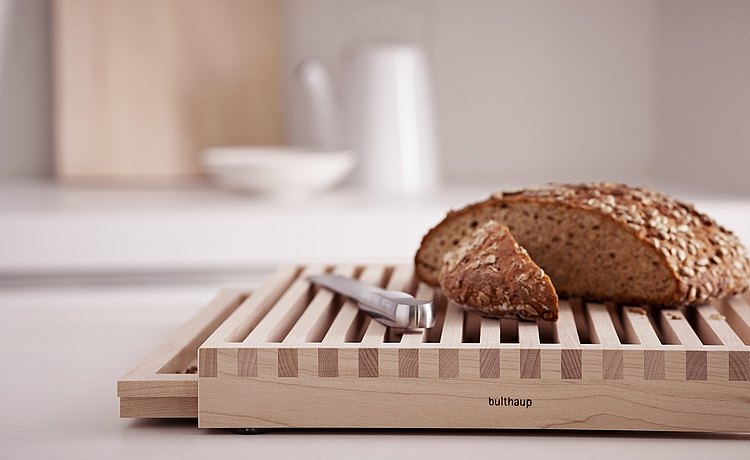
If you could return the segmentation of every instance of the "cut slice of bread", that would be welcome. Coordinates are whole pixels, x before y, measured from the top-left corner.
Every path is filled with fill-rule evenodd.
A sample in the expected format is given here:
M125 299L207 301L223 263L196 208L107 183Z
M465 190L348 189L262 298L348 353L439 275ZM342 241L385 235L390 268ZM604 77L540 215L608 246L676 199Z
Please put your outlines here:
M526 250L517 243L506 226L491 220L481 225L468 236L463 238L457 247L446 253L439 278L441 288L446 297L462 308L490 317L514 317L527 320L541 319L555 321L558 316L558 299L551 281L541 268L532 261Z
M669 306L698 304L747 290L750 268L744 247L732 233L689 205L652 190L619 184L593 183L570 185L552 185L507 193L498 193L486 200L452 212L425 236L415 258L417 276L427 283L437 286L444 255L481 224L489 220L495 220L507 226L517 241L549 276L560 296L582 297L594 301L613 301L623 303Z

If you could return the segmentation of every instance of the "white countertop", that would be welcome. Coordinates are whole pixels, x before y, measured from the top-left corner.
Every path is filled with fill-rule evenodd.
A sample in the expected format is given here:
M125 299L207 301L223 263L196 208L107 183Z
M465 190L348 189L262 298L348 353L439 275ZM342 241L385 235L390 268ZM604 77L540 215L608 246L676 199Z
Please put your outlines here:
M120 459L145 458L328 458L332 459L379 458L518 458L563 459L598 458L720 459L747 458L750 442L749 436L587 432L497 431L330 431L278 431L255 436L244 436L221 430L198 430L196 421L152 421L119 419L115 380L207 302L215 292L215 286L192 286L59 288L30 290L6 289L0 292L0 362L4 363L0 388L0 459L67 458Z
M217 191L204 184L192 184L177 188L89 187L34 183L0 185L0 274L17 273L131 271L145 270L156 271L268 268L282 261L305 260L391 260L405 258L415 250L425 230L439 221L448 208L487 197L491 188L459 187L432 196L383 197L349 190L340 190L305 201L281 202L248 195Z
M513 189L515 184L457 186L443 187L440 192L423 196L379 196L352 190L339 190L302 202L279 202L252 196L218 191L199 183L170 188L72 186L49 183L0 184L0 275L149 272L156 273L227 270L244 271L269 270L279 262L302 261L397 261L410 259L427 229L439 222L449 209L484 199L497 189ZM692 201L746 241L750 241L750 199L710 196L680 191L680 187L667 187L677 196Z
M201 307L222 287L252 287L275 262L298 259L403 260L410 258L423 232L440 219L447 209L487 196L492 187L453 188L431 198L395 200L342 192L305 203L278 204L193 186L180 190L75 188L39 184L0 186L0 357L3 368L0 384L0 458L276 458L402 458L582 458L746 458L750 448L749 436L519 431L279 431L257 436L242 436L220 431L197 430L195 421L136 421L119 419L115 380ZM750 200L686 197L750 242ZM59 284L57 277L72 273L94 273ZM192 270L192 277L172 276L170 270Z

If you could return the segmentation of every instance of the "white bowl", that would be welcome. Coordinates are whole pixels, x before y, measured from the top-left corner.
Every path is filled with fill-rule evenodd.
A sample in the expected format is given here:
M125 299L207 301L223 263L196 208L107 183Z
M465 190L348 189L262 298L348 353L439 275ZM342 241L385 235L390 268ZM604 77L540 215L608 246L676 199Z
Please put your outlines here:
M351 171L356 161L351 151L324 151L284 146L232 146L211 148L204 151L202 159L204 168L219 185L235 190L250 191L286 197L301 197L330 188L341 182Z

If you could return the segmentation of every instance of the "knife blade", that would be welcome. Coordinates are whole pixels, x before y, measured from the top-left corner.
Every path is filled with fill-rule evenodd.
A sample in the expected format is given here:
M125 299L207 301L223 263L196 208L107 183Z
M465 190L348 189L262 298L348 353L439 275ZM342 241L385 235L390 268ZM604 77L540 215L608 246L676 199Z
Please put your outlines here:
M394 328L413 329L430 328L435 325L436 317L436 308L432 301L415 299L411 294L405 292L387 290L351 279L336 275L310 275L306 279L312 283L355 300L359 308L381 323Z

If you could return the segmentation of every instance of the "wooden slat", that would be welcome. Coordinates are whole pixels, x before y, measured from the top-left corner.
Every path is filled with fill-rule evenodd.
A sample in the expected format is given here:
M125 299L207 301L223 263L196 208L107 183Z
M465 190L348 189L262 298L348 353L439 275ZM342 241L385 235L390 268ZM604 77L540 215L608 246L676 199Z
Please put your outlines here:
M643 358L643 375L645 380L664 380L666 375L665 366L665 352L661 349L661 342L651 322L647 312L644 308L638 307L624 307L624 319L623 324L626 336L628 340L639 344L644 347Z
M666 309L661 311L660 317L662 329L665 339L672 344L678 344L682 345L686 348L695 349L703 348L703 344L685 317L679 310L673 309Z
M331 314L330 310L333 308L333 302L335 295L332 291L320 288L310 303L286 337L283 342L284 345L294 345L306 342L310 340L310 336L314 331L316 327L320 327L320 323L324 320L326 316ZM356 267L352 265L345 265L341 266L337 266L333 272L334 274L350 278L354 276Z
M567 301L560 301L558 309L558 321L554 323L553 332L556 342L565 348L579 348L581 343L577 331L573 312L570 305Z
M732 328L745 344L750 344L750 304L744 296L735 296L724 300L722 309L728 322Z
M621 343L616 330L613 320L607 307L602 304L595 304L591 303L587 305L588 315L588 320L590 327L592 341L603 345L607 347L619 347Z
M580 339L577 332L575 321L574 314L570 305L567 301L560 301L558 309L558 320L553 326L553 333L555 341L561 345L560 355L561 373L561 379L582 379L582 353ZM588 329L592 329L590 325Z
M463 339L463 328L465 315L465 311L448 300L446 308L445 317L440 338L439 363L439 372L440 378L457 378L459 375L460 359L459 354L459 348Z
M739 350L745 350L745 345L726 321L726 317L717 310L714 305L702 305L695 308L698 314L697 319L698 329L704 340L718 345L722 344L728 348Z
M370 320L364 335L361 342L362 346L370 346L370 347L379 345L383 343L385 339L385 336L388 330L387 326L375 320Z
M441 346L446 347L456 347L462 343L463 333L463 326L465 314L464 310L449 301L446 311L446 315L440 341Z
M656 332L653 327L648 316L648 312L644 308L638 307L624 307L624 323L625 333L628 340L642 345L647 348L655 348L660 347L661 343Z
M286 290L289 285L295 278L301 269L297 266L289 265L281 267L275 272L246 300L217 328L202 346L219 346L227 342L241 342L263 317L267 311Z
M729 349L728 358L728 377L730 381L746 381L750 380L750 350L734 331L726 320L726 317L717 310L714 305L704 305L697 307L698 315L698 328L702 338L711 340L715 339Z
M343 304L336 317L322 341L326 346L336 346L345 343L346 336L360 310L355 301L347 298ZM359 279L361 282L373 285L377 285L383 277L384 267L376 266L368 266L363 272Z
M419 351L415 348L399 348L397 356L398 377L403 378L415 378L419 377ZM414 280L413 266L409 265L404 265L395 268L393 273L387 285L386 289L391 290L408 292ZM413 345L421 342L425 336L424 331L410 331L402 334L407 337L406 342L401 342L407 345ZM385 337L385 332L380 336L380 328L374 327L373 330L378 332L378 337ZM363 339L368 336L371 324L378 322L373 320L366 331ZM418 295L427 295L424 285ZM429 296L432 297L432 289L429 289ZM402 330L396 333L402 333Z
M538 326L536 322L526 321L519 321L518 325L519 343L523 349L523 347L538 347L540 344L540 340Z
M605 348L602 352L602 378L607 379L623 379L624 375L624 357L617 331L610 309L606 306L602 304L588 303L586 309L591 341L600 344Z
M496 346L501 344L501 332L500 321L494 318L482 317L481 319L480 334L480 344L483 346Z
M707 380L707 352L703 349L703 345L699 338L681 311L674 309L666 309L661 311L660 318L660 322L663 336L668 343L681 345L686 349L685 354L685 380Z
M272 333L285 319L288 320L287 316L300 309L307 300L311 290L311 284L304 277L314 274L321 274L325 272L325 267L321 265L312 265L306 267L297 279L288 288L281 298L278 300L243 341L244 345L256 345L265 344Z
M539 347L540 341L538 326L536 322L518 321L518 329L520 349L520 374L521 378L541 378L541 351Z
M358 375L361 377L378 377L385 373L381 368L381 361L384 357L381 353L378 347L383 345L389 327L371 318L360 343L362 347L358 349ZM413 271L412 267L406 266L398 266L393 269L390 277L384 288L390 290L402 290L407 287L411 280L413 275ZM394 363L392 372L397 372L398 363Z

